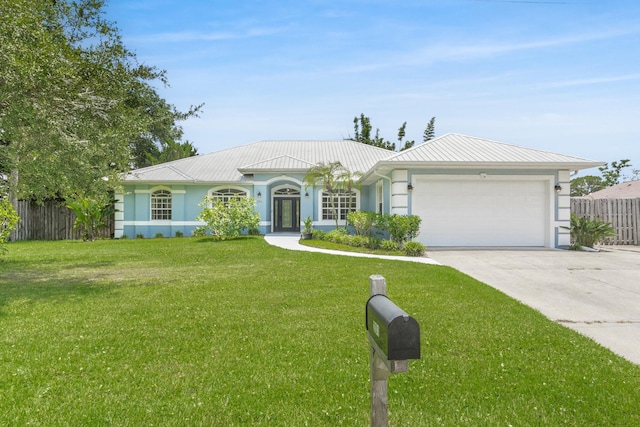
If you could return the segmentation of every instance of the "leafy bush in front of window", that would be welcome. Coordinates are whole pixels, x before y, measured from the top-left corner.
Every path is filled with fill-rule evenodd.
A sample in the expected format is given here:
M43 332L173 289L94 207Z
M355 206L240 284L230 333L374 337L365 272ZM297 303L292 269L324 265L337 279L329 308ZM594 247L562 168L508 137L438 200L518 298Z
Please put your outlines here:
M425 248L421 243L413 241L406 242L402 250L407 256L419 257L424 255L426 249Z
M211 196L206 196L204 200L199 204L203 209L200 213L197 219L206 223L202 228L207 232L221 240L237 238L245 230L257 229L259 225L260 219L259 213L255 211L255 207L256 203L254 199L249 197L232 197L226 203L219 199Z

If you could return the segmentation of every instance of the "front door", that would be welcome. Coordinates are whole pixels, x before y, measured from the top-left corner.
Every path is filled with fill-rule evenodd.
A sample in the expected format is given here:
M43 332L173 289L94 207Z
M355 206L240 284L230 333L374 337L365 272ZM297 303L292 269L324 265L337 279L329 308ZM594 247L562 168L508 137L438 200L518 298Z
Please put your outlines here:
M274 199L274 232L300 232L300 201L299 197L279 197Z

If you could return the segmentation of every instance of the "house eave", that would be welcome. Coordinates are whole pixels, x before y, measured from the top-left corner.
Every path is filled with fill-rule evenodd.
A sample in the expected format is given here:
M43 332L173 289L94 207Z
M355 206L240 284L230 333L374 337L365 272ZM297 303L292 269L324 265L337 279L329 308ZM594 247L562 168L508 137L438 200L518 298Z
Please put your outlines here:
M395 169L448 170L446 169L469 170L476 170L480 169L495 170L563 170L575 171L593 168L605 165L607 163L590 161L586 162L474 162L464 161L432 162L417 161L405 162L394 162L383 161L379 162L360 179L361 184L369 184L377 179L379 174L387 173Z

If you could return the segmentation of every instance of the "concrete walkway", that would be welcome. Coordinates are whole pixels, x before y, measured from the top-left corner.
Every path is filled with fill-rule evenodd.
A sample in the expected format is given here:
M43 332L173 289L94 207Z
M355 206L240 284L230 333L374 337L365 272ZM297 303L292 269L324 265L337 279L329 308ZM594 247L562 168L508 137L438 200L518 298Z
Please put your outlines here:
M371 258L375 258L405 261L439 265L439 263L431 258L423 257L392 256L368 254L353 252L347 252L317 248L301 245L299 242L300 234L285 234L278 233L276 234L269 234L265 235L265 241L272 245L291 250L316 252L336 255Z

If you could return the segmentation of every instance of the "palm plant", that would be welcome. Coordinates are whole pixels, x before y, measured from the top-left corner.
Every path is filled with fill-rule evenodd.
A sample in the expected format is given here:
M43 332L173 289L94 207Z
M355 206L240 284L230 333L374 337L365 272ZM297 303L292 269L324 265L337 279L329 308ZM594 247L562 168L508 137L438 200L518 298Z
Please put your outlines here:
M586 217L580 217L572 213L570 223L570 227L562 227L570 230L572 242L572 249L579 249L583 247L593 248L594 245L602 239L606 237L610 237L615 235L615 231L612 225L598 219L590 219Z
M74 230L81 230L82 237L83 241L94 241L98 236L101 229L105 226L108 219L116 210L114 206L114 200L107 200L95 199L88 197L78 197L76 198L67 200L66 206L74 212L76 216L74 224Z
M336 229L339 228L339 220L338 209L334 195L342 190L351 191L355 187L359 188L359 183L356 181L362 176L362 172L351 172L338 161L326 163L321 162L309 169L303 180L306 188L322 183L322 189L330 195L329 199L332 216L336 222Z

